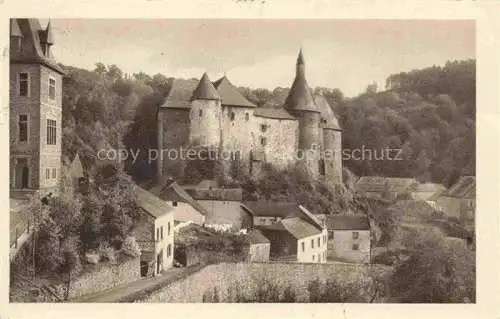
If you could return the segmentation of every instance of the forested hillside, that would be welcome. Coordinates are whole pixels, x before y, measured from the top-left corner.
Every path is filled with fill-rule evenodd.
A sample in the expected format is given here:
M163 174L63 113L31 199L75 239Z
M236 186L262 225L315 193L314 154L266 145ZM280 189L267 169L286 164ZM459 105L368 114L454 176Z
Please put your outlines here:
M365 93L353 98L345 98L341 91L335 88L314 88L315 92L322 92L329 101L339 118L343 131L343 148L352 150L363 146L367 149L380 150L385 148L402 149L400 161L356 160L346 160L343 164L357 175L413 176L422 181L442 182L448 185L462 175L475 175L475 60L447 62L443 67L432 67L388 76L385 91L378 91L376 85L369 85ZM93 71L64 66L69 73L64 82L63 97L63 153L71 159L77 150L87 166L91 167L95 164L97 151L101 149L123 147L142 150L141 155L147 155L146 149L156 147L155 121L156 109L162 102L171 84L172 78L159 74L152 76L142 73L126 76L116 65L108 66L98 63ZM288 88L264 89L253 89L241 87L241 92L260 107L280 107L287 96ZM127 163L127 169L136 180L148 179L154 175L154 163L148 163L143 156L134 166Z

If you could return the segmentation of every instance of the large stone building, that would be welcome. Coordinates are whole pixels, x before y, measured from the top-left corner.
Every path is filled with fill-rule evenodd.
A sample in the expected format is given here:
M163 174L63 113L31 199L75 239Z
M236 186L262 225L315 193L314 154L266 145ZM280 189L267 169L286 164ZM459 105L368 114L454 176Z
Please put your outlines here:
M342 183L341 140L341 130L336 117L331 108L322 96L314 97L305 77L305 62L301 51L297 59L295 80L282 108L259 108L244 97L226 76L212 83L205 72L200 81L191 81L189 85L174 82L164 103L159 109L157 118L159 159L157 162L159 179L166 175L174 176L183 171L188 157L185 153L187 147L205 146L217 151L224 168L228 170L236 168L252 175L258 174L263 163L269 163L279 169L299 163L315 178L322 176L336 183ZM184 159L174 154L184 154Z
M10 167L10 185L11 193L29 193L35 190L51 190L57 187L59 183L61 168L61 132L62 110L62 81L64 72L54 60L51 51L54 40L50 23L43 29L37 19L11 19L10 24Z

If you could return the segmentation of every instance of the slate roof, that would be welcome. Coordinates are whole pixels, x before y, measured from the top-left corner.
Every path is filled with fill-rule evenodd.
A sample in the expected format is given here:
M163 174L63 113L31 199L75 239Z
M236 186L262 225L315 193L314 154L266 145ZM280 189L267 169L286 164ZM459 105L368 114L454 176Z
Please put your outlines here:
M267 226L262 226L262 229L265 229L281 231L286 231L291 234L294 238L299 239L307 238L308 237L321 234L322 231L310 224L298 217L288 218L284 219L277 223Z
M178 184L174 182L165 181L159 185L156 185L150 188L149 191L156 196L163 200L170 201L176 201L185 203L189 204L201 214L207 217L208 213L205 207L200 204L194 199Z
M255 229L248 233L248 236L250 244L268 244L270 243L269 239L264 236L259 230Z
M409 188L418 183L415 179L411 178L395 178L372 176L363 176L357 181L356 185L356 189L367 192L384 192L387 186L390 192L400 192L410 190L412 190Z
M13 19L16 21L11 23L11 35L19 36L19 32L22 36L23 40L22 39L23 50L20 52L13 52L11 49L10 60L11 63L39 63L44 65L59 73L64 75L65 71L59 66L51 56L44 54L42 47L42 40L54 42L50 26L47 34L47 30L43 30L38 19Z
M152 216L152 217L157 218L162 216L173 212L174 208L170 205L167 204L167 203L143 188L138 186L135 187L136 199L136 204L146 212Z
M241 201L243 197L243 193L242 189L236 188L232 189L216 188L207 189L203 188L189 188L183 187L186 192L193 198L196 200L205 200L228 201Z
M232 106L249 107L256 107L256 105L251 102L243 96L233 84L228 80L226 76L223 76L222 78L213 83L214 86L218 92L220 96L222 101L222 105Z
M192 96L193 92L198 85L198 80L191 80L175 79L172 83L171 87L163 104L161 108L189 109L191 107L191 103L188 99Z
M201 99L202 100L221 100L221 98L218 92L210 80L206 72L205 72L199 82L197 86L192 95L191 100Z
M260 107L262 108L257 108L254 112L254 116L258 116L259 117L275 119L288 120L297 120L297 118L292 115L282 108L270 108Z
M279 202L257 201L246 201L248 202L243 202L241 206L254 216L267 217L279 217L283 218L292 217L297 217L303 215L298 204L291 202Z
M326 220L327 230L370 230L370 226L368 217L364 216L356 216L334 215L327 215Z
M297 72L294 81L292 85L288 96L285 102L284 107L289 110L308 111L319 112L312 95L311 90L307 82L304 71L305 65L303 55L301 50L298 55L297 64Z
M319 111L321 112L321 117L327 122L321 124L323 128L328 129L337 130L341 131L341 130L338 119L333 110L323 95L319 94L314 97L314 99Z
M456 183L442 193L441 196L461 198L467 198L471 199L475 198L476 188L476 180L475 176L462 176Z

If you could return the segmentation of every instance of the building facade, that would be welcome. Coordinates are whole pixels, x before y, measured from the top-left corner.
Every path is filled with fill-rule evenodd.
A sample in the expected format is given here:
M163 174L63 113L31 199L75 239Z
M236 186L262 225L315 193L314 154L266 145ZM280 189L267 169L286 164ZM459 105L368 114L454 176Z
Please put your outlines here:
M11 19L10 24L10 132L10 185L11 193L30 192L37 190L53 191L58 187L61 173L61 159L62 85L64 71L56 63L51 52L54 40L50 23L43 29L37 19Z
M252 175L258 175L263 163L269 163L281 170L291 165L300 164L312 177L317 178L321 176L335 183L342 183L341 138L341 131L337 118L324 98L320 96L314 97L307 83L305 72L305 62L301 51L297 59L295 79L283 107L275 109L269 108L258 108L244 97L226 76L212 83L205 72L200 81L191 81L181 85L175 81L163 105L159 108L157 120L158 130L158 143L159 155L164 151L179 150L196 146L203 146L221 153L219 158L228 172L233 168ZM183 171L185 163L177 157L166 156L159 156L157 163L158 179L166 175L175 176Z
M346 262L369 263L371 258L371 237L370 226L368 218L363 216L341 216L331 215L327 217L326 222L328 233L328 258L335 260L348 261Z

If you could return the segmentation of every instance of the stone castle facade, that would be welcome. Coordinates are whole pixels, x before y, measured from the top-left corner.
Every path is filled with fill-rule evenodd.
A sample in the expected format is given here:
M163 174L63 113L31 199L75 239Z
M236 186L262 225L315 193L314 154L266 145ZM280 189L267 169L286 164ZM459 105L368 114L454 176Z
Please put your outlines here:
M51 190L56 188L59 184L61 169L61 138L62 106L62 81L64 72L54 60L51 51L54 40L50 23L43 29L37 19L11 19L10 24L10 158L10 191L29 192L36 190Z
M342 183L341 131L337 118L323 96L313 96L305 75L305 62L301 50L296 65L296 75L289 94L282 108L259 108L244 97L226 76L212 83L205 72L200 81L180 84L175 80L164 104L160 107L157 115L159 156L157 162L158 179L167 176L179 176L184 170L189 156L181 158L177 155L191 147L204 146L219 151L219 157L228 169L235 165L251 175L258 175L263 163L269 163L279 169L283 169L291 165L301 164L312 178L324 178L335 183Z

